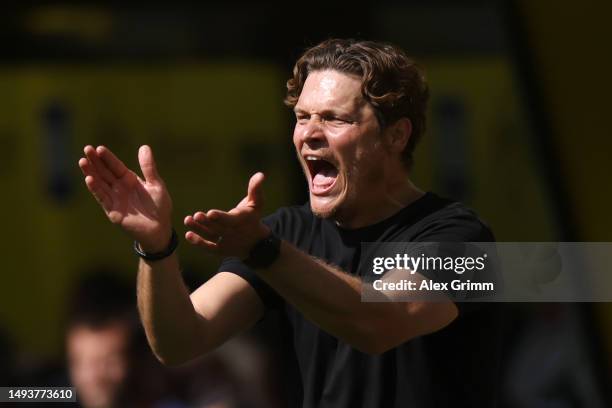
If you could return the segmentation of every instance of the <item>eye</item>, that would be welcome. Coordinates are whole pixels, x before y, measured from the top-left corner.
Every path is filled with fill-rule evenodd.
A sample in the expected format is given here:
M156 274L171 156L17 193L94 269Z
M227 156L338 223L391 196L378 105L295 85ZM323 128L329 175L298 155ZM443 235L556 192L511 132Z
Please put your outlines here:
M303 124L307 122L309 120L310 116L306 114L299 113L297 114L296 115L296 121L301 124Z
M351 121L347 119L337 116L330 115L323 118L324 121L333 124L338 124L338 125L342 124L346 124L351 123Z

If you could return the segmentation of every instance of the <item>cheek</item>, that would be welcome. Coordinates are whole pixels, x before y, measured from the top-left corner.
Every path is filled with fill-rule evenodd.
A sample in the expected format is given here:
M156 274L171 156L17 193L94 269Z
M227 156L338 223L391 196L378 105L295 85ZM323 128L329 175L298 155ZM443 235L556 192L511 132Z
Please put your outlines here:
M302 139L300 130L297 125L295 126L293 133L292 140L295 147L298 151L301 150L301 145L302 145L301 141Z
M127 362L125 356L122 354L117 354L108 359L107 364L107 379L114 384L123 383L127 375Z
M368 183L382 176L379 170L381 163L387 160L387 156L383 154L381 145L379 141L371 139L366 141L362 139L360 140L355 140L354 143L348 143L339 145L337 150L343 159L343 162L348 178L354 181L358 179ZM373 139L377 135L371 135Z
M367 135L367 137L362 138L356 147L355 155L358 160L367 160L373 164L382 160L385 160L385 150L381 139L379 134L372 132Z
M343 132L337 131L335 132L330 132L328 136L328 140L329 146L335 153L339 155L342 160L346 162L352 162L357 152L358 146L358 136L350 132Z
M358 133L357 129L348 127L334 126L330 125L326 127L326 132L329 138L335 140L338 144L345 143L354 143Z

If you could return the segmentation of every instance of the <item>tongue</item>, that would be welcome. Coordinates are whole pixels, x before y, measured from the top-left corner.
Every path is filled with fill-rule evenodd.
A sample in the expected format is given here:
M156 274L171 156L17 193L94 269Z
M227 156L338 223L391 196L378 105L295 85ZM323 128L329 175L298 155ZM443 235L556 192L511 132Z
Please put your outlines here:
M332 166L326 166L319 170L315 175L313 179L313 185L320 188L324 188L328 187L333 184L337 176L337 170Z

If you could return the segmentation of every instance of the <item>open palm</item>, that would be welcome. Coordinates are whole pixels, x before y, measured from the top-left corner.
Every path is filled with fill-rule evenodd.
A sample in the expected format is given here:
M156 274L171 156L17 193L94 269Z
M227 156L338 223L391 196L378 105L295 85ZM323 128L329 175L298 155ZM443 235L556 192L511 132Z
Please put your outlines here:
M183 223L192 230L186 233L185 237L189 243L196 245L211 253L226 256L234 256L244 259L248 256L249 252L256 243L270 234L270 229L261 222L261 213L263 205L263 196L262 187L264 179L263 173L256 173L251 178L249 182L246 195L237 206L227 212L215 209L210 210L206 212L200 211L186 217Z
M89 190L99 203L109 219L127 232L131 237L140 242L143 249L152 250L161 250L168 244L171 228L171 216L172 202L164 182L158 175L152 151L149 146L143 146L139 149L138 157L144 180L126 166L107 148L103 146L96 147L86 146L84 150L86 157L79 160L79 166L85 176L85 182Z

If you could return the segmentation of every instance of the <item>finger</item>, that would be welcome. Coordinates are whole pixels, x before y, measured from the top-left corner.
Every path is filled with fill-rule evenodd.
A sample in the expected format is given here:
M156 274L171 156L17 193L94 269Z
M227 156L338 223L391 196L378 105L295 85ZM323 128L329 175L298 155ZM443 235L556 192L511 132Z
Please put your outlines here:
M194 214L194 219L199 223L216 231L224 230L228 227L222 224L216 219L210 217L206 213L199 211ZM211 210L207 213L212 214L217 210Z
M198 246L209 252L214 253L218 253L219 249L217 244L203 238L194 232L189 230L185 235L186 240L190 243L194 245Z
M152 183L157 183L161 182L161 178L159 176L153 154L152 149L148 145L144 145L139 148L138 157L143 176L144 176L146 181Z
M104 146L99 146L95 149L98 155L102 160L102 161L114 176L114 177L121 179L129 170L122 161L117 158L109 149Z
M208 227L198 222L191 216L187 216L184 220L184 224L188 227L195 230L199 233L205 238L212 241L215 241L222 235L221 232Z
M88 175L90 178L91 176L96 189L101 190L110 198L112 198L113 194L113 190L111 186L109 186L107 182L102 179L97 173L93 173L95 174L89 174L85 175L85 178L87 179ZM87 185L87 180L85 182Z
M81 170L85 177L90 176L94 178L96 183L99 184L99 187L102 188L107 195L112 196L112 189L110 185L102 178L91 163L87 158L81 158L78 163Z
M95 172L92 165L89 162L87 158L83 157L79 159L78 164L78 165L82 172L84 176L91 175Z
M265 177L262 172L258 172L251 177L249 181L247 195L250 206L257 208L261 208L263 205L263 194L262 187Z
M84 176L89 176L87 175L96 176L100 176L97 172L93 165L87 158L83 157L78 160L78 165L82 172Z
M92 176L106 187L107 187L107 190L110 190L110 186L101 176L97 171L93 165L88 159L83 157L79 159L78 165L82 172L84 176Z
M112 207L112 200L109 194L105 190L102 186L102 183L92 176L88 175L85 179L85 183L88 189L93 196L106 212L110 211Z
M226 228L234 226L240 223L243 218L243 212L231 213L226 212L218 210L209 210L206 214L209 223L215 223L221 227Z
M107 184L112 185L116 179L116 178L109 169L99 156L95 148L89 145L84 148L84 152L90 164L92 169L96 172L98 177L105 181Z

